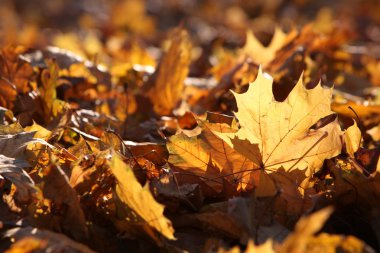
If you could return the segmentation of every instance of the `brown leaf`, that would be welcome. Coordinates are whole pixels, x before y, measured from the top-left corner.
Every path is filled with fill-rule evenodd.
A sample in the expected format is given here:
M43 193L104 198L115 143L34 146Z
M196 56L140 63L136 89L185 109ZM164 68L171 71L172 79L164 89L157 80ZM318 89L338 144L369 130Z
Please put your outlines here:
M78 196L74 189L70 186L69 181L67 176L59 166L60 165L55 165L54 162L44 169L42 189L43 197L51 202L50 207L50 213L45 214L41 214L37 212L33 218L31 217L32 221L45 227L52 227L54 228L70 234L76 239L79 240L85 239L88 235L86 219L80 204Z
M18 94L24 94L31 90L32 90L36 87L31 84L34 76L34 71L30 64L20 58L19 55L26 50L22 47L7 46L9 47L3 47L0 53L0 105L10 109L13 109L16 98Z
M193 210L197 210L201 208L204 200L204 197L200 188L199 184L186 184L178 185L178 183L174 176L175 175L164 175L159 179L154 179L152 182L152 186L155 192L157 192L157 198L161 203L165 203L166 207L171 209L178 210L180 205L184 205L189 207Z
M2 154L9 157L14 157L23 158L25 150L28 144L30 144L34 142L38 142L42 143L45 141L41 140L35 139L33 137L35 133L36 132L18 132L20 133L12 134L0 135L0 154Z
M241 239L245 233L244 229L241 225L237 223L235 219L220 211L209 212L199 213L195 215L197 219L202 225L203 229L208 229L217 233L221 233L230 238L237 239Z
M7 179L15 185L17 189L17 193L16 197L19 202L25 202L29 200L32 193L36 192L33 181L27 173L23 169L23 167L29 167L29 164L25 161L7 157L1 154L0 155L0 175Z
M34 183L30 176L22 169L31 165L26 161L25 150L29 144L35 143L48 144L41 139L32 138L36 132L19 132L23 130L20 125L15 124L8 126L0 126L0 174L15 184L17 191L16 197L19 201L24 202L30 199L32 193L35 192Z
M42 252L63 253L92 253L96 252L84 245L74 241L70 239L64 235L45 230L41 230L36 228L30 227L25 227L23 228L15 228L7 230L3 235L2 238L11 240L15 243L5 252L10 253Z
M202 131L199 135L192 137L188 137L183 133L170 137L169 141L167 145L169 152L169 163L186 171L194 174L200 176L203 181L217 192L223 191L223 179L231 183L236 189L243 190L247 188L251 188L255 185L254 178L249 176L258 168L253 163L229 146L219 137L213 131L221 133L230 133L236 131L226 124L222 123L210 123L206 121L199 121L199 125ZM252 150L256 150L253 146Z

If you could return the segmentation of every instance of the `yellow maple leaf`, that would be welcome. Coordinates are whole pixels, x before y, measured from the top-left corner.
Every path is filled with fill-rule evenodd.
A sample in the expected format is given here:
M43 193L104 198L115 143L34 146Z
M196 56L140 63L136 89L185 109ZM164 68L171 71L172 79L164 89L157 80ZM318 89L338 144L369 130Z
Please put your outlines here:
M174 230L170 221L163 215L164 205L158 203L151 194L148 183L143 188L137 180L132 169L119 158L117 154L113 154L110 166L117 181L116 190L117 195L120 199L128 208L130 210L131 216L129 220L141 219L143 222L142 227L146 230L148 234L155 238L155 237L151 228L157 231L167 238L173 240L175 239L174 234Z
M240 129L235 133L221 133L217 131L212 131L232 147L255 163L267 173L275 172L282 167L285 172L296 169L306 170L306 176L312 175L314 171L320 168L325 159L338 155L341 150L341 131L337 119L318 129L311 129L312 126L322 118L333 113L330 108L332 90L323 88L319 85L313 89L307 90L302 83L302 76L285 101L281 102L276 101L272 92L272 85L273 81L270 76L263 74L260 68L256 81L250 84L247 92L243 94L234 93L237 103L238 110L235 114L240 124ZM257 144L260 149L254 149Z

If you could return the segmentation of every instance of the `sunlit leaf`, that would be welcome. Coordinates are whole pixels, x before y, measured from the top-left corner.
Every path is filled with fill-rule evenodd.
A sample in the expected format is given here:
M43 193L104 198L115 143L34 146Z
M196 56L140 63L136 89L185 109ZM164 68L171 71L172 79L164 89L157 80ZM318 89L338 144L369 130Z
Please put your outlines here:
M120 159L117 154L113 154L110 166L113 173L117 180L116 191L117 195L128 210L128 216L124 218L131 222L140 224L149 235L154 237L154 231L158 232L167 238L173 240L175 239L174 234L174 230L170 221L163 214L164 206L156 201L149 189L149 185L147 183L143 188L137 180L131 168Z

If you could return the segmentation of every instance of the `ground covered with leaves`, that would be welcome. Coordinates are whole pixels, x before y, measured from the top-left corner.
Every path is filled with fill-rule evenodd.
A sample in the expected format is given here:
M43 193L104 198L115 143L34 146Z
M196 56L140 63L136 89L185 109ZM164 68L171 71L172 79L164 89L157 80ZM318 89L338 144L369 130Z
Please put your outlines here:
M377 1L315 1L301 0L251 1L227 0L213 1L97 0L47 1L1 0L0 12L0 251L10 253L41 252L263 252L375 252L380 250L380 68L380 6Z

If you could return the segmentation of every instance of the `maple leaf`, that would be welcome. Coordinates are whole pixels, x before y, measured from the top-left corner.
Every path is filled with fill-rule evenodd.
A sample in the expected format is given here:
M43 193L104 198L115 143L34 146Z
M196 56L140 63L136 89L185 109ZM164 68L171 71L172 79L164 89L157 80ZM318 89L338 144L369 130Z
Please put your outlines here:
M251 171L258 168L254 163L229 146L219 137L213 132L224 133L234 133L237 129L226 123L218 123L209 117L209 121L199 121L199 127L202 129L199 135L191 137L186 136L184 133L170 137L167 145L169 152L169 163L174 165L186 171L199 176L211 187L217 192L222 191L223 182L223 178L233 184L238 183L238 190L252 187L254 183L250 177ZM258 150L257 145L251 147ZM241 180L244 178L249 178L246 180Z
M113 154L110 166L113 173L117 180L116 193L122 202L129 210L128 220L141 222L140 220L144 221L143 227L147 233L155 239L154 231L152 229L157 231L167 238L173 240L175 239L174 234L174 230L170 221L163 214L164 206L156 202L149 189L149 185L147 183L143 188L137 180L132 169L119 158L117 154Z
M234 93L237 103L238 110L235 114L240 124L240 129L235 133L222 133L214 130L213 132L227 143L234 149L248 158L269 173L278 170L281 166L286 172L295 169L307 170L306 176L312 175L315 170L319 169L325 159L338 155L341 149L341 131L337 119L318 129L310 129L320 119L333 113L330 109L332 90L323 88L319 85L313 89L307 90L302 83L302 76L285 101L281 102L276 101L272 92L272 78L262 73L260 68L256 81L250 84L247 92L242 94ZM254 147L259 146L259 150Z
M191 60L191 45L189 37L185 30L177 29L173 33L170 39L170 47L167 52L163 57L155 73L152 77L155 81L155 85L150 94L151 99L154 105L154 111L159 114L164 115L171 114L172 110L176 107L181 98L184 86L184 82L189 71L189 67Z
M276 53L279 49L285 45L287 41L288 41L295 37L297 33L294 30L288 34L285 34L280 28L276 27L273 37L269 45L266 47L256 38L251 30L247 31L246 38L246 42L242 50L243 53L251 57L255 62L260 64L264 66L270 62L275 59Z

